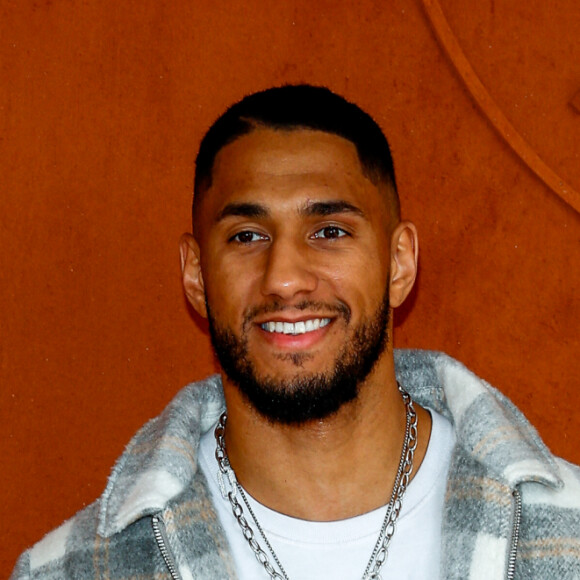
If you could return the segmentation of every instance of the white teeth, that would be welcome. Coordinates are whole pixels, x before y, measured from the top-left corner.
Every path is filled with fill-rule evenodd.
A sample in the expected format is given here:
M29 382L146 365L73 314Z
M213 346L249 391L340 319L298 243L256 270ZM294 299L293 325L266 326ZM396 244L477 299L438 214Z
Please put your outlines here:
M304 333L313 331L323 327L330 323L330 318L318 318L314 319L310 319L306 321L300 321L295 323L267 321L261 325L262 329L268 332L273 332L294 335L304 334Z

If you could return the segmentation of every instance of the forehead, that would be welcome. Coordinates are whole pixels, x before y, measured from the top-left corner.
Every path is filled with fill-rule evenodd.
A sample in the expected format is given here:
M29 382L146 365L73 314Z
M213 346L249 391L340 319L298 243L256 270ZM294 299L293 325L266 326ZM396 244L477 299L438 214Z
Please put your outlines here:
M346 201L359 207L364 213L385 212L385 205L383 196L378 189L363 173L355 145L342 137L320 131L305 130L280 131L268 129L258 129L225 146L216 157L212 173L212 184L204 194L202 205L205 223L210 223L225 205L234 202L256 202L273 209L280 208L290 209L302 206L305 202L329 199Z
M337 163L347 169L362 172L355 145L351 142L339 136L325 132L304 129L288 130L258 129L242 136L224 147L217 155L214 166L214 176L233 166L242 165L250 172L265 173L275 172L281 175L287 175L296 171L313 173L336 168Z

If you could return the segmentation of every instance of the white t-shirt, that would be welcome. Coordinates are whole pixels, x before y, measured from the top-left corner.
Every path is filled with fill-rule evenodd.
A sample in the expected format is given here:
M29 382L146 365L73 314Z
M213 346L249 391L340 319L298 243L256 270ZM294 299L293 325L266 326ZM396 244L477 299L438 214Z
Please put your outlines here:
M256 501L246 493L255 514L290 580L358 580L362 578L380 531L386 511L385 507L345 520L330 522L314 522L292 518L269 509ZM431 580L439 577L441 529L447 474L454 441L454 433L450 423L440 415L430 410L433 425L426 455L418 472L410 484L403 499L403 505L381 574L382 578L395 578L399 580ZM218 485L217 474L219 470L215 456L215 439L212 429L201 438L200 466L208 480L214 504L228 540L240 580L268 579L268 574L256 558L233 515L229 500L222 497ZM275 567L273 560L241 497L238 497L246 518L254 531L256 539Z

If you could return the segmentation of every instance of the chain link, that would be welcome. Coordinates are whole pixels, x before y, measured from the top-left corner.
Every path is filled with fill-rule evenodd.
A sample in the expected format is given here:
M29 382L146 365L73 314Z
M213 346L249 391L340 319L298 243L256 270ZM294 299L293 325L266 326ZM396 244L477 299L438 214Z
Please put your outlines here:
M406 426L404 443L393 489L379 537L363 576L363 580L380 580L379 570L387 559L389 544L395 532L395 525L402 508L402 500L408 485L413 468L414 455L417 445L417 416L411 396L398 384L399 389L406 407Z
M215 430L215 437L217 442L215 455L220 469L218 480L222 495L228 499L232 507L233 514L257 560L267 572L272 580L289 580L289 579L257 521L256 517L250 507L244 492L237 480L229 462L225 448L225 428L227 417L226 413L222 413ZM237 498L238 490L246 504L251 515L282 573L282 576L272 565L268 557L255 538L254 532L243 514L243 508ZM224 475L231 487L229 491L225 491Z
M219 467L218 482L222 496L230 502L233 514L257 560L264 568L272 580L290 580L266 536L253 511L242 487L237 480L228 458L225 445L225 431L227 414L223 412L215 429L216 447L215 456ZM364 573L363 580L381 580L380 570L387 558L389 544L395 532L395 525L402 508L402 500L408 486L413 469L414 454L417 446L418 428L418 421L412 398L399 384L398 387L406 407L406 425L404 442L392 492L380 533ZM271 563L268 555L262 548L256 539L254 531L245 517L242 505L237 499L239 493L279 570L278 572Z

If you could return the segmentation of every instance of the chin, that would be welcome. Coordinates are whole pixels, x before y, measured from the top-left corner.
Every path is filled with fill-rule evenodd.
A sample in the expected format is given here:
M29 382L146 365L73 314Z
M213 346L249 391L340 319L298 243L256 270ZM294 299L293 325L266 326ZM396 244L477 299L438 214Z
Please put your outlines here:
M322 358L322 353L315 354L307 351L268 354L271 364L263 365L263 361L250 346L247 333L238 338L232 331L217 324L208 308L209 327L213 346L224 373L251 405L262 415L272 422L291 424L299 424L332 416L344 405L358 399L359 385L363 384L385 351L388 341L387 333L389 318L388 291L384 300L373 316L359 324L332 357L327 360L322 370L316 360ZM279 371L288 368L288 373ZM266 369L271 366L272 372Z

